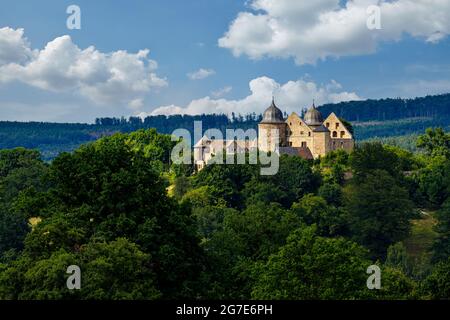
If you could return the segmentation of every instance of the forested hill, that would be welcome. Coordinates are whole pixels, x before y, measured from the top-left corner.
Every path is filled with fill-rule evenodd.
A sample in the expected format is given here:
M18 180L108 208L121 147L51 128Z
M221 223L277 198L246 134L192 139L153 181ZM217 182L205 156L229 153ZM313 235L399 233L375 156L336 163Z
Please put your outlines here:
M24 147L30 149L36 149L40 150L44 160L50 160L57 156L60 152L74 150L80 145L84 143L96 140L101 137L110 135L117 132L130 132L145 128L156 128L159 133L171 134L175 129L184 128L193 133L195 121L201 121L203 131L213 127L219 129L225 133L226 128L240 128L245 129L252 128L256 128L257 124L261 119L260 115L256 115L238 116L233 119L229 119L226 115L213 115L206 115L190 116L186 115L162 116L154 116L143 119L135 117L126 118L106 118L96 119L94 124L51 123L39 122L18 122L0 121L0 149L11 149L17 147Z
M82 144L116 132L129 132L144 128L156 128L158 132L170 134L176 129L183 128L193 131L194 121L202 121L203 130L216 127L224 132L226 128L256 128L262 116L257 114L239 115L232 115L229 119L225 114L216 115L212 114L192 116L184 115L162 116L151 116L144 119L133 117L128 119L122 118L102 118L96 119L94 124L49 123L35 122L14 122L0 121L0 149L9 149L17 147L23 147L40 150L44 159L49 161L62 151L70 151ZM356 138L360 141L368 139L383 139L389 137L401 138L403 147L411 149L404 141L415 141L415 135L423 132L426 128L439 126L450 130L450 94L406 100L402 99L389 99L358 101L324 105L319 108L325 116L332 112L343 118L353 122Z
M399 98L393 99L370 100L360 101L343 102L336 104L328 104L324 105L319 108L325 116L333 111L339 116L351 121L357 121L357 122L378 120L382 121L389 120L395 120L407 118L437 118L439 117L450 118L450 94L442 94L444 95L429 96L412 99L403 99Z

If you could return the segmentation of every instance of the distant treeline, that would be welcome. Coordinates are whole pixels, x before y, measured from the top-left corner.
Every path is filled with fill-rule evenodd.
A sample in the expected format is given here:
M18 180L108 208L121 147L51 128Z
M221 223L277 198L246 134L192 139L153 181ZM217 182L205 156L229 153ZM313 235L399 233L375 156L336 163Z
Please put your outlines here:
M224 114L219 114L155 116L149 116L143 119L138 117L122 118L107 117L103 118L97 118L93 124L52 123L36 122L0 122L0 149L9 149L17 147L23 147L31 149L39 149L45 160L52 159L61 152L73 150L82 144L116 132L130 132L145 128L156 128L159 133L171 134L175 129L184 128L193 133L194 121L201 121L203 131L212 128L217 128L223 132L227 129L240 128L246 130L250 128L256 129L262 118L260 114L237 115L233 113L229 117ZM345 119L353 122L356 139L360 141L370 139L380 139L388 137L399 137L407 135L415 135L422 132L429 127L441 127L449 129L450 121L450 94L405 100L401 99L388 99L345 102L332 105L325 105L319 108L325 116L332 112ZM411 150L411 144L407 146L400 142L400 146Z
M334 112L339 116L351 121L355 121L360 122L365 121L378 120L382 121L409 118L425 117L430 118L445 117L450 118L450 94L442 94L444 95L429 96L412 99L403 99L399 98L393 99L387 99L343 102L336 104L327 104L320 107L324 115Z

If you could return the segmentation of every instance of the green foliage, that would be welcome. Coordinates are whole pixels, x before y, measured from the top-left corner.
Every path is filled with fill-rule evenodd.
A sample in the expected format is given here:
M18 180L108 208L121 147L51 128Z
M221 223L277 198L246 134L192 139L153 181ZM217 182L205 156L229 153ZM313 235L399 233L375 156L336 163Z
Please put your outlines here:
M338 207L342 205L343 197L343 191L342 187L338 184L334 183L324 183L319 189L318 191L318 195L327 201L328 204Z
M434 261L439 261L446 260L450 255L450 197L443 205L441 209L437 212L436 212L435 216L438 222L434 230L439 234L433 245Z
M450 297L450 257L448 257L447 260L442 261L435 265L433 269L431 274L425 279L423 286L423 291L427 298L436 299L443 299L448 300Z
M380 300L404 300L419 299L418 288L417 283L406 275L401 269L394 268L387 266L381 267L381 289L371 292L374 298Z
M189 191L182 197L181 202L188 204L195 208L199 208L207 206L217 206L222 207L226 206L226 201L220 196L220 192L213 186L205 185Z
M312 166L310 162L299 157L294 156L282 155L280 158L280 164L278 173L272 176L267 176L260 179L271 182L278 187L280 191L284 194L284 199L280 200L284 206L288 208L296 201L305 195L316 191L320 185L320 176L312 171Z
M376 257L385 257L387 248L392 244L405 238L410 233L410 220L413 216L413 205L409 198L407 190L398 185L397 181L389 175L386 171L380 170L374 170L365 174L364 178L360 179L355 179L344 189L345 199L345 207L349 214L349 224L354 240L370 249L371 253Z
M135 252L142 263L153 266L152 271L155 276L155 285L165 298L184 297L193 287L193 282L199 271L200 253L195 223L186 207L182 207L166 195L167 183L160 170L164 167L164 157L167 153L170 144L167 136L158 137L154 129L147 132L141 131L130 135L118 134L104 138L82 147L71 154L65 153L53 161L49 169L50 190L37 193L30 193L24 196L48 200L38 202L45 207L39 210L46 213L42 220L26 238L23 258L32 259L24 268L32 268L32 264L50 259L61 250L69 254L76 254L84 246L90 247L91 243L110 242L122 237L139 246L144 255ZM139 277L134 279L136 283L126 284L132 278L123 278L124 284L117 283L117 292L111 294L98 291L98 298L131 298L124 292L131 288L141 288ZM26 199L21 199L20 210L27 216L33 216L34 202ZM144 298L145 292L151 294L145 298L154 298L156 291L142 288L132 297ZM18 291L10 294L21 298L24 294L24 285L13 288ZM39 282L31 282L36 284L35 291L39 292ZM26 269L22 272L26 274L34 272ZM34 288L26 287L32 293ZM53 298L50 293L44 297Z
M281 208L280 205L275 204L265 205L260 203L251 206L240 212L236 211L232 211L225 215L223 223L223 230L216 233L211 239L210 246L215 246L220 243L213 237L234 239L236 243L236 248L232 255L242 255L257 259L261 259L267 257L282 244L284 243L290 232L300 225L300 219L294 214Z
M84 270L83 274L83 281L82 298L87 299L106 299L111 300L124 299L128 300L135 299L157 299L162 295L155 286L156 275L151 267L151 256L141 251L137 245L123 238L118 238L117 240L107 243L90 243L80 248L80 267Z
M209 287L214 289L207 293L209 298L223 298L250 299L251 279L250 275L254 262L266 260L269 255L277 251L280 246L285 244L287 236L296 228L300 226L300 220L296 215L281 208L279 204L266 205L260 203L250 206L242 212L228 209L224 214L222 226L212 233L205 240L203 245L207 254L211 270L207 282Z
M0 299L310 299L387 299L448 298L450 206L448 202L450 162L443 151L442 134L427 132L423 145L428 154L416 155L397 147L377 143L361 144L352 154L339 149L318 160L310 161L290 156L281 156L278 174L271 176L260 176L260 165L211 165L191 176L192 167L171 165L168 156L174 144L169 135L162 135L153 130L140 130L131 134L117 133L81 147L72 153L63 153L50 164L43 163L38 152L21 149L0 151ZM416 205L438 209L436 231L421 248L421 256L411 254L411 243L425 238L406 239L417 218L412 199ZM155 124L164 125L167 117L154 117L144 121L137 119L124 120L102 119L95 126L110 130L115 126L130 129ZM82 290L66 290L67 265L80 265L82 272ZM382 271L382 290L367 290L367 266L378 264ZM247 119L235 117L236 123L255 123L256 116ZM170 119L186 124L194 118L177 116ZM433 247L434 266L430 263L432 241L436 237ZM430 233L434 221L431 215L427 226ZM212 124L219 118L206 116Z
M399 163L398 163L400 170L405 171L417 170L423 166L423 164L421 160L415 155L413 153L396 146L386 145L384 145L384 148L389 152L396 154Z
M283 203L287 202L285 194L278 185L272 182L268 181L260 181L257 179L253 179L246 183L244 188L242 192L245 202L246 206L250 206L251 204L260 203L269 204L273 202Z
M223 199L229 207L238 208L243 208L243 200L240 192L243 188L245 184L251 180L252 176L255 176L258 171L258 167L254 165L245 164L247 165L232 164L228 165L214 164L210 164L194 176L193 183L194 187L208 186L211 187L210 191L215 199Z
M25 217L19 213L11 212L6 211L5 209L0 212L0 256L4 254L7 250L16 249L21 250L23 247L23 241L25 237L29 230L29 226Z
M430 158L425 168L423 168L414 173L413 179L416 184L415 197L420 203L427 207L435 208L439 208L442 204L450 195L450 160L449 160L439 155L438 157Z
M366 173L370 173L376 170L384 170L392 176L397 178L401 173L401 165L398 157L396 153L383 147L382 143L366 143L357 147L350 156L349 161L354 174L358 177L363 177Z
M298 203L294 203L291 210L299 217L304 224L309 225L315 224L317 227L317 234L324 236L333 236L345 234L346 223L345 221L346 217L345 213L341 210L328 205L326 201L323 198L310 194L303 197Z
M367 297L366 278L365 269L371 264L367 257L367 251L357 244L342 238L333 239L317 237L314 226L297 230L290 235L286 245L280 248L278 252L270 257L267 263L256 266L255 275L256 280L252 292L252 299L296 299L305 300L328 299L355 299Z
M84 245L76 252L72 252L61 249L54 250L49 256L35 260L25 255L15 262L0 275L0 297L8 299L36 299L40 300L69 299L156 299L160 297L160 293L155 287L155 275L150 267L150 255L143 253L136 244L131 243L127 240L122 238L108 243L91 243ZM78 265L81 270L81 290L68 290L66 286L67 275L66 270L69 265ZM11 286L20 286L20 290Z
M410 260L407 254L406 248L402 242L397 243L392 245L388 247L386 261L387 266L401 270L405 273L412 273L412 268Z
M424 149L427 154L433 157L439 156L443 156L450 160L450 134L446 133L442 128L435 128L437 129L428 128L425 134L418 137L417 144L418 147Z
M207 241L209 239L213 236L215 232L223 230L223 221L226 216L230 216L235 215L240 213L236 210L231 208L220 207L207 205L205 206L194 207L193 211L193 215L197 222L198 232L201 238Z
M46 174L47 168L41 160L39 152L22 148L10 150L1 150L0 153L0 256L5 252L11 249L22 250L24 239L29 230L28 221L29 215L18 210L19 202L17 197L22 193L45 189L45 185L41 178Z
M191 183L187 176L182 175L182 176L177 177L174 182L173 193L174 197L178 199L181 199L189 190L191 186Z

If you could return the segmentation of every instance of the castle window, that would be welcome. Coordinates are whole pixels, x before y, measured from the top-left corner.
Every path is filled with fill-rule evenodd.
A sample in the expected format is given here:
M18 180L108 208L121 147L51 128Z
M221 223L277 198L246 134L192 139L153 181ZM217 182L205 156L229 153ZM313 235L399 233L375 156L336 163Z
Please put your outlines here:
M336 129L340 128L339 127L339 123L336 123Z
M311 132L308 132L308 136L311 136Z
M335 131L333 131L332 136L333 134L333 138L337 138L338 137L338 133Z
M292 142L289 142L289 146L292 147Z
M345 131L341 131L340 133L340 137L343 138L345 135Z
M304 135L304 131L301 131L300 134L303 135Z
M326 124L327 129L328 128L330 127L330 123L328 121Z

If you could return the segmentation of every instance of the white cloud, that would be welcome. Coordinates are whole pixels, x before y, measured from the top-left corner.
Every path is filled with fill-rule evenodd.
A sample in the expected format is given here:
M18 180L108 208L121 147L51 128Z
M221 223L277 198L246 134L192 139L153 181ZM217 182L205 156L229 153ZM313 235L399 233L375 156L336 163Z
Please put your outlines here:
M33 50L23 35L23 29L14 30L7 27L0 29L0 84L8 82L17 81L45 90L57 92L77 92L97 104L127 104L134 108L142 104L144 97L153 89L167 86L167 81L156 75L157 63L148 58L149 49L142 50L135 54L120 50L109 53L100 52L92 46L82 50L72 42L71 38L67 35L59 37L50 42L41 50Z
M23 37L24 31L23 29L19 29L15 30L6 26L5 28L0 28L0 66L5 64L12 63L21 63L29 60L33 55L33 53L29 46L28 41Z
M211 92L212 97L217 98L223 97L225 95L231 92L232 90L232 86L227 86L225 87Z
M240 100L214 99L208 96L203 98L191 101L188 105L184 107L173 105L159 107L152 112L151 115L191 114L192 115L206 113L220 113L231 114L231 112L245 114L254 112L262 113L269 105L274 94L276 103L280 109L289 113L295 111L298 113L304 108L310 106L314 98L318 105L330 102L334 103L344 101L361 99L356 93L352 92L340 91L341 85L335 81L325 85L320 86L311 81L307 81L302 79L295 81L290 81L284 84L280 84L268 77L261 77L250 81L249 85L251 94ZM142 112L139 116L143 117L148 114Z
M128 105L131 109L138 110L142 108L144 104L143 99L135 99L131 101L128 104Z
M229 29L219 41L219 46L230 49L235 56L246 55L253 59L259 59L265 57L280 57L284 58L293 57L297 64L314 64L320 59L353 55L369 54L375 52L379 43L385 41L399 41L405 33L432 43L440 41L450 34L450 0L348 0L344 5L340 5L341 0L324 0L308 1L286 0L252 0L249 5L253 11L239 13L237 17L230 25ZM381 11L381 30L368 30L367 25L368 14L366 9L371 5L379 4Z
M393 86L396 90L397 95L407 98L421 96L442 94L450 92L450 80L444 79L438 80L413 80Z
M211 76L215 74L216 73L215 71L211 69L206 69L202 68L192 73L188 73L187 76L192 80L201 80Z

